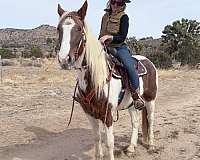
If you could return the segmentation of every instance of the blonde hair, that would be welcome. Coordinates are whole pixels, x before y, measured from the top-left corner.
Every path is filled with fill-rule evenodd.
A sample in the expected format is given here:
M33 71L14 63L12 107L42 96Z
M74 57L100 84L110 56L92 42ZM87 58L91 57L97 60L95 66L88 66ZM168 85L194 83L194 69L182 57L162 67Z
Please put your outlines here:
M94 35L91 31L87 24L85 22L84 33L85 31L86 41L86 60L88 65L90 69L91 74L92 82L94 86L96 93L100 93L102 90L106 82L107 76L108 74L106 61L105 52L102 45L101 44Z

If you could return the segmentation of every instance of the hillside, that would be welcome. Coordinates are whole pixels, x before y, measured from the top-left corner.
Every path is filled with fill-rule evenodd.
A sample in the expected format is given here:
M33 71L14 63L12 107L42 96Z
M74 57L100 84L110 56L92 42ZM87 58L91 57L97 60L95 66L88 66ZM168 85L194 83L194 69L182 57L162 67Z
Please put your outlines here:
M16 29L12 28L0 29L0 47L7 48L14 48L18 50L30 49L31 47L35 46L40 47L44 51L48 51L48 52L52 51L53 43L55 41L56 35L56 28L52 26L46 25L42 25L38 27L33 29ZM51 43L48 43L48 39L49 41Z

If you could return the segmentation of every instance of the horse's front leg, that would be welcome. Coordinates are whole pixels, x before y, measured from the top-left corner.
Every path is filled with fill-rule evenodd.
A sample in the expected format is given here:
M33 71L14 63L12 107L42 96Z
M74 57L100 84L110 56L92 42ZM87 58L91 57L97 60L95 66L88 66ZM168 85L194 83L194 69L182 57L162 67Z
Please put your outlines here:
M127 150L127 154L131 154L135 153L135 149L137 146L138 137L139 123L139 113L134 107L130 107L132 108L129 108L129 113L131 117L132 132L131 137L131 141L129 147L128 145L126 152Z
M101 133L100 129L99 122L98 120L88 115L87 116L90 122L93 129L95 144L95 159L97 160L101 160L103 159L103 155L102 144Z
M112 125L109 127L105 126L106 138L106 143L107 151L107 155L109 160L114 160L114 140L113 129L113 125Z

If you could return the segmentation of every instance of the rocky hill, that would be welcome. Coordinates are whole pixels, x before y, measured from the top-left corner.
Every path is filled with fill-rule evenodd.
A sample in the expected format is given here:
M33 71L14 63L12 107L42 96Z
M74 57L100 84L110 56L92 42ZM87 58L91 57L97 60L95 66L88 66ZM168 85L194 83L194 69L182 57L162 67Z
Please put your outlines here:
M18 50L30 49L31 47L35 46L40 47L43 51L47 51L48 52L52 51L53 43L55 41L56 35L56 28L52 26L46 25L42 25L38 27L33 29L14 29L12 28L0 29L0 47L5 48L14 48Z

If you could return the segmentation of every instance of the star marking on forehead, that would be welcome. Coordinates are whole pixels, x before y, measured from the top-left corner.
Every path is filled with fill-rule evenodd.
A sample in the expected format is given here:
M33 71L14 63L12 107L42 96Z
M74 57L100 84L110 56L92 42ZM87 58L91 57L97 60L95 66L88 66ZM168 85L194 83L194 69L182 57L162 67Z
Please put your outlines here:
M63 24L64 25L74 25L75 24L74 20L70 17L67 17Z

